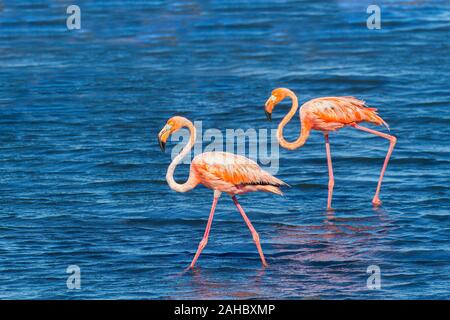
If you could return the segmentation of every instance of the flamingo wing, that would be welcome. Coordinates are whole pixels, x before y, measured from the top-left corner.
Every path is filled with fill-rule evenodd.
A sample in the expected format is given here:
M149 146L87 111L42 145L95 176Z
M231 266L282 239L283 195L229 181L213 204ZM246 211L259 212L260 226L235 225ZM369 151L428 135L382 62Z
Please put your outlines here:
M367 107L363 101L351 96L345 96L341 97L326 97L314 99L304 104L308 118L318 127L330 130L335 130L350 124L365 121L379 125L383 125L389 128L387 124L377 113L377 109Z
M196 172L203 184L212 188L227 189L231 186L235 188L240 188L248 186L255 186L255 190L247 190L250 191L255 191L257 190L275 192L269 187L279 187L287 184L260 168L257 163L245 157L225 152L206 152L196 157L193 162ZM257 186L268 186L267 191ZM281 193L279 190L275 193Z

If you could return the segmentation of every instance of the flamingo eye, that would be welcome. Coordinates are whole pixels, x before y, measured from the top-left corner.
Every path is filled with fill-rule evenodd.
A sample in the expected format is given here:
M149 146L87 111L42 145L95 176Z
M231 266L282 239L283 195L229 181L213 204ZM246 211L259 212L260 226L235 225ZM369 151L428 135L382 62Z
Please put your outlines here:
M272 94L271 98L270 98L273 103L276 103L278 99L277 100L277 96L273 95Z
M174 127L175 123L172 121L168 121L166 125L167 129L170 129Z

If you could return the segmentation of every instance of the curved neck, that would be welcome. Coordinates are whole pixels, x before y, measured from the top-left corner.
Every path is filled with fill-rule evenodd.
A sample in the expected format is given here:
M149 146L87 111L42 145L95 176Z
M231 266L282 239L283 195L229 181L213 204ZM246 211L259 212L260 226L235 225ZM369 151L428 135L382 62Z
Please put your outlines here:
M176 167L180 162L190 151L194 145L196 138L196 130L194 126L191 121L186 121L182 126L188 128L190 132L190 136L189 141L186 145L181 151L173 160L169 166L167 171L166 178L170 188L178 192L186 192L191 190L199 183L191 169L188 180L182 184L177 183L174 179L173 175Z
M288 89L284 89L286 96L290 97L292 101L292 105L290 110L282 120L279 125L277 131L277 136L279 143L282 147L287 149L292 150L296 149L304 145L309 136L310 127L306 126L306 122L300 119L301 123L301 129L299 137L293 142L289 142L284 138L283 133L284 128L286 125L292 118L295 114L298 108L298 100L296 96L292 91Z

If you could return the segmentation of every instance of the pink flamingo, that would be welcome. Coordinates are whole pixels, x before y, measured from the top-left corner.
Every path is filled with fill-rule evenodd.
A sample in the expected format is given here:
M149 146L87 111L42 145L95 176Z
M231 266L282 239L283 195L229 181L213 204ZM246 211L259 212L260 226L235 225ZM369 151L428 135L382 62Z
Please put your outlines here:
M196 156L191 163L189 177L185 183L180 184L175 181L173 175L176 167L179 163L190 151L194 144L196 137L196 130L191 121L183 117L176 116L171 118L160 132L158 138L161 149L164 151L166 142L170 135L183 127L187 127L190 132L190 138L188 143L182 150L173 160L169 166L167 171L166 178L170 188L178 192L186 192L191 190L199 184L202 184L208 188L214 190L213 201L209 217L203 237L199 244L197 251L189 267L193 268L197 260L207 243L215 209L219 198L222 192L228 192L251 232L260 256L263 266L267 265L260 243L260 239L258 234L236 198L235 196L249 192L261 191L270 192L277 194L282 194L280 187L286 184L260 168L257 163L245 157L224 152L206 152Z
M283 130L285 126L295 114L298 108L298 100L295 94L290 90L286 88L279 88L272 91L272 96L265 102L265 110L267 118L270 120L274 107L286 97L292 98L292 105L290 110L280 123L277 130L277 137L281 146L287 149L292 150L302 147L307 140L312 129L322 131L325 138L325 142L329 175L327 210L331 210L331 205L334 183L334 179L329 141L329 131L335 131L346 126L350 126L357 129L371 133L389 140L390 144L379 179L375 194L372 201L375 206L379 206L382 203L379 197L382 181L385 172L391 155L397 140L394 136L377 131L358 125L361 122L369 122L378 125L383 125L389 129L387 124L377 113L375 108L368 108L365 104L365 102L350 96L336 97L325 97L313 99L303 104L300 109L300 113L301 131L299 137L293 142L287 142L283 135Z

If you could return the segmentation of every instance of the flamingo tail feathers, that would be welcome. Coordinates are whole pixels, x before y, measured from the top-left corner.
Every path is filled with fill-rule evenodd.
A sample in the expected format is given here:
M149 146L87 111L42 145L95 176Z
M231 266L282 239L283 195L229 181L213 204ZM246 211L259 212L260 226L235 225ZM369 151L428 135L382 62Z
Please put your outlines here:
M259 185L257 188L261 191L269 192L272 193L280 195L283 195L283 193L280 189L280 188L275 186L269 185Z
M376 108L369 108L367 107L364 109L367 117L368 117L368 121L378 125L381 125L387 128L388 131L390 131L390 128L388 124L378 115L377 110Z

